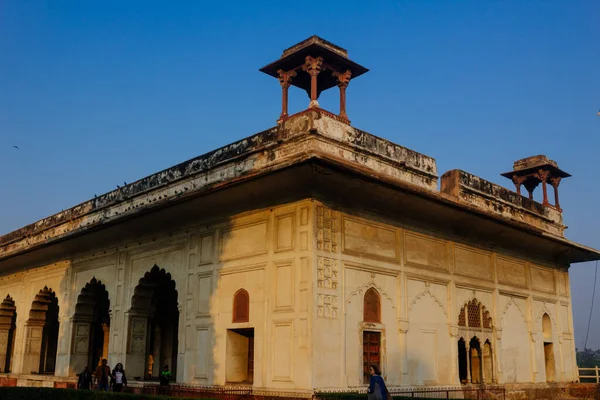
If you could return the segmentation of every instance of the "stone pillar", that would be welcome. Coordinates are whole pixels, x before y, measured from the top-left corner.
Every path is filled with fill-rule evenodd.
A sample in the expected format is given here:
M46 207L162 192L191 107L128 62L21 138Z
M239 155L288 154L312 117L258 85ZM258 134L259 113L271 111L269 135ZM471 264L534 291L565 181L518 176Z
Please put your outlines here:
M129 322L128 342L126 362L123 364L127 366L128 377L131 379L138 377L143 378L145 375L146 353L148 322L148 317L143 315L137 315L130 315Z
M451 353L451 357L454 361L452 364L452 378L453 384L460 384L459 358L458 351L458 326L452 325L449 328L449 334L451 345L450 344Z
M496 343L493 349L493 357L494 355L493 361L496 366L496 373L494 383L499 383L503 381L503 371L502 366L501 351L502 329L495 329Z
M40 369L40 362L41 352L44 321L30 321L26 324L25 343L25 349L23 357L23 363L21 371L24 374L38 373Z
M539 170L537 174L538 179L542 182L543 196L543 205L549 205L547 194L547 181L549 177L549 171L541 170Z
M277 70L278 78L282 88L282 110L278 123L284 122L288 117L288 93L292 78L296 76L296 71L290 71L286 72L282 70Z
M550 178L550 183L552 186L554 190L555 204L555 208L556 206L557 210L562 211L559 202L558 187L561 181L561 177L553 177L555 178Z
M400 361L401 369L399 379L400 384L408 384L409 374L407 362L407 353L408 349L407 344L407 335L409 328L409 322L405 320L401 320L399 323L399 337L400 351L401 363Z
M102 358L104 359L108 359L108 353L110 337L110 327L108 324L104 323L102 324L103 336L103 343Z
M6 373L6 369L5 367L7 359L10 350L9 348L10 342L9 344L10 332L10 325L6 325L2 324L0 327L0 370L2 373Z
M525 177L513 176L512 178L514 185L515 183L516 190L518 194L521 194L521 185L525 182L526 178Z
M347 70L346 72L342 73L334 72L332 75L338 79L338 85L340 92L340 111L339 116L344 119L349 120L346 111L346 89L348 85L351 78L351 71Z
M317 78L322 68L323 58L321 57L314 58L308 55L305 59L305 63L302 68L305 71L309 73L311 77L311 85L310 100L309 108L318 108L319 104L317 100L318 96L317 82Z
M468 383L472 383L471 372L471 350L469 346L469 343L465 340L466 355L467 375L467 381Z
M72 351L70 363L69 374L72 376L83 371L83 368L88 365L90 354L89 356L91 332L92 326L91 321L81 320L75 320L73 323L73 336Z
M533 192L538 185L539 185L539 181L536 179L527 179L526 181L525 179L524 185L529 195L529 199L533 200Z
M538 373L537 368L537 349L536 345L537 339L537 333L533 332L530 332L532 360L532 362L533 382L538 382L537 377Z

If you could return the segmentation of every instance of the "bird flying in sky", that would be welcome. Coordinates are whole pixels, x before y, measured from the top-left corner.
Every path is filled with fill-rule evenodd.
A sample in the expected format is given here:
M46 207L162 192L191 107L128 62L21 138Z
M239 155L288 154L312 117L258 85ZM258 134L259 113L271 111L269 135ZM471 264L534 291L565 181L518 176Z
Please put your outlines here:
M19 147L15 145L12 146L12 147L18 150L19 150Z

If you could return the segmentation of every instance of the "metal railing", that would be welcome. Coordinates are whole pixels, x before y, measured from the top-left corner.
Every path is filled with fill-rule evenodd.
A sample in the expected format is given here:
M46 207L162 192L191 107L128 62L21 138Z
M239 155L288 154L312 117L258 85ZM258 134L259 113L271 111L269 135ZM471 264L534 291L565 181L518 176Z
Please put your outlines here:
M593 368L578 368L579 372L579 373L578 377L580 382L584 383L592 383L590 382L600 383L600 367L597 366ZM584 378L586 382L583 381Z
M497 399L505 400L506 396L506 391L504 387L500 386L470 386L458 387L454 386L452 387L443 387L416 389L414 388L393 388L389 390L391 396L394 400L413 399L466 399L470 400ZM366 398L366 391L362 390L360 391L345 391L323 392L317 392L314 396L315 400L338 400L347 399L355 396L357 400Z

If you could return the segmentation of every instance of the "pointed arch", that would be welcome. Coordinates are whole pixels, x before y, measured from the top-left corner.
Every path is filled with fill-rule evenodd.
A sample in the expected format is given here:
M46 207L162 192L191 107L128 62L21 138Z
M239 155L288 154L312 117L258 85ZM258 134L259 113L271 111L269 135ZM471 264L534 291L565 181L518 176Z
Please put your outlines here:
M545 312L542 317L542 330L543 336L545 341L551 341L552 339L552 322L549 315Z
M28 331L26 335L26 350L24 355L23 368L24 373L54 374L55 370L56 358L58 344L59 322L59 306L56 294L52 289L45 286L34 298L29 314L29 318L26 323Z
M509 301L507 302L502 311L501 316L504 316L512 304L513 305L514 305L521 315L524 321L526 322L527 320L524 313L523 313L521 309L511 296Z
M15 303L11 296L7 295L0 305L0 338L2 338L0 353L0 371L4 373L11 372L12 356L13 356L14 348L16 325L16 320L17 316Z
M376 289L378 293L386 299L387 299L391 307L395 310L396 308L393 300L387 292L373 281L370 282L357 288L349 294L346 300L346 304L350 304L352 301L352 297L360 295L365 292L370 288Z
M237 291L234 295L233 300L233 323L238 323L249 322L249 305L250 303L249 294L246 290L242 288Z
M413 299L409 305L409 311L411 311L417 302L421 299L427 295L441 308L445 316L446 314L447 316L446 310L442 303L435 297L433 293L432 294L428 285L425 290L424 290L420 293Z
M381 303L380 296L378 292L375 288L369 288L365 293L363 300L364 305L363 310L363 321L366 322L381 323Z
M70 361L71 374L79 373L86 366L92 371L100 364L102 359L108 358L108 353L110 318L110 304L109 295L104 284L99 280L93 277L81 290L78 296L73 317L73 338Z
M544 314L548 315L551 321L553 326L555 327L557 326L553 315L551 311L547 308L545 303L544 302L541 308L536 317L535 322L536 324L539 323L542 318L543 318Z
M179 323L180 313L176 283L169 272L155 264L138 282L131 300L131 307L129 311L129 326L127 352L127 368L133 376L139 376L145 379L157 378L161 367L167 364L173 376L177 376L177 362L179 339Z

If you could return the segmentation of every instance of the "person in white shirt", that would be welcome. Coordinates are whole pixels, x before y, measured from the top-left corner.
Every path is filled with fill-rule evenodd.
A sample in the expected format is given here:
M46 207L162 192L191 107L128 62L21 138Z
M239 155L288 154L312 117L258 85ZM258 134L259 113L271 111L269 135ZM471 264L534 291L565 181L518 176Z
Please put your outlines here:
M123 387L127 385L127 380L125 372L121 363L117 363L114 370L112 372L112 386L114 392L122 392Z

